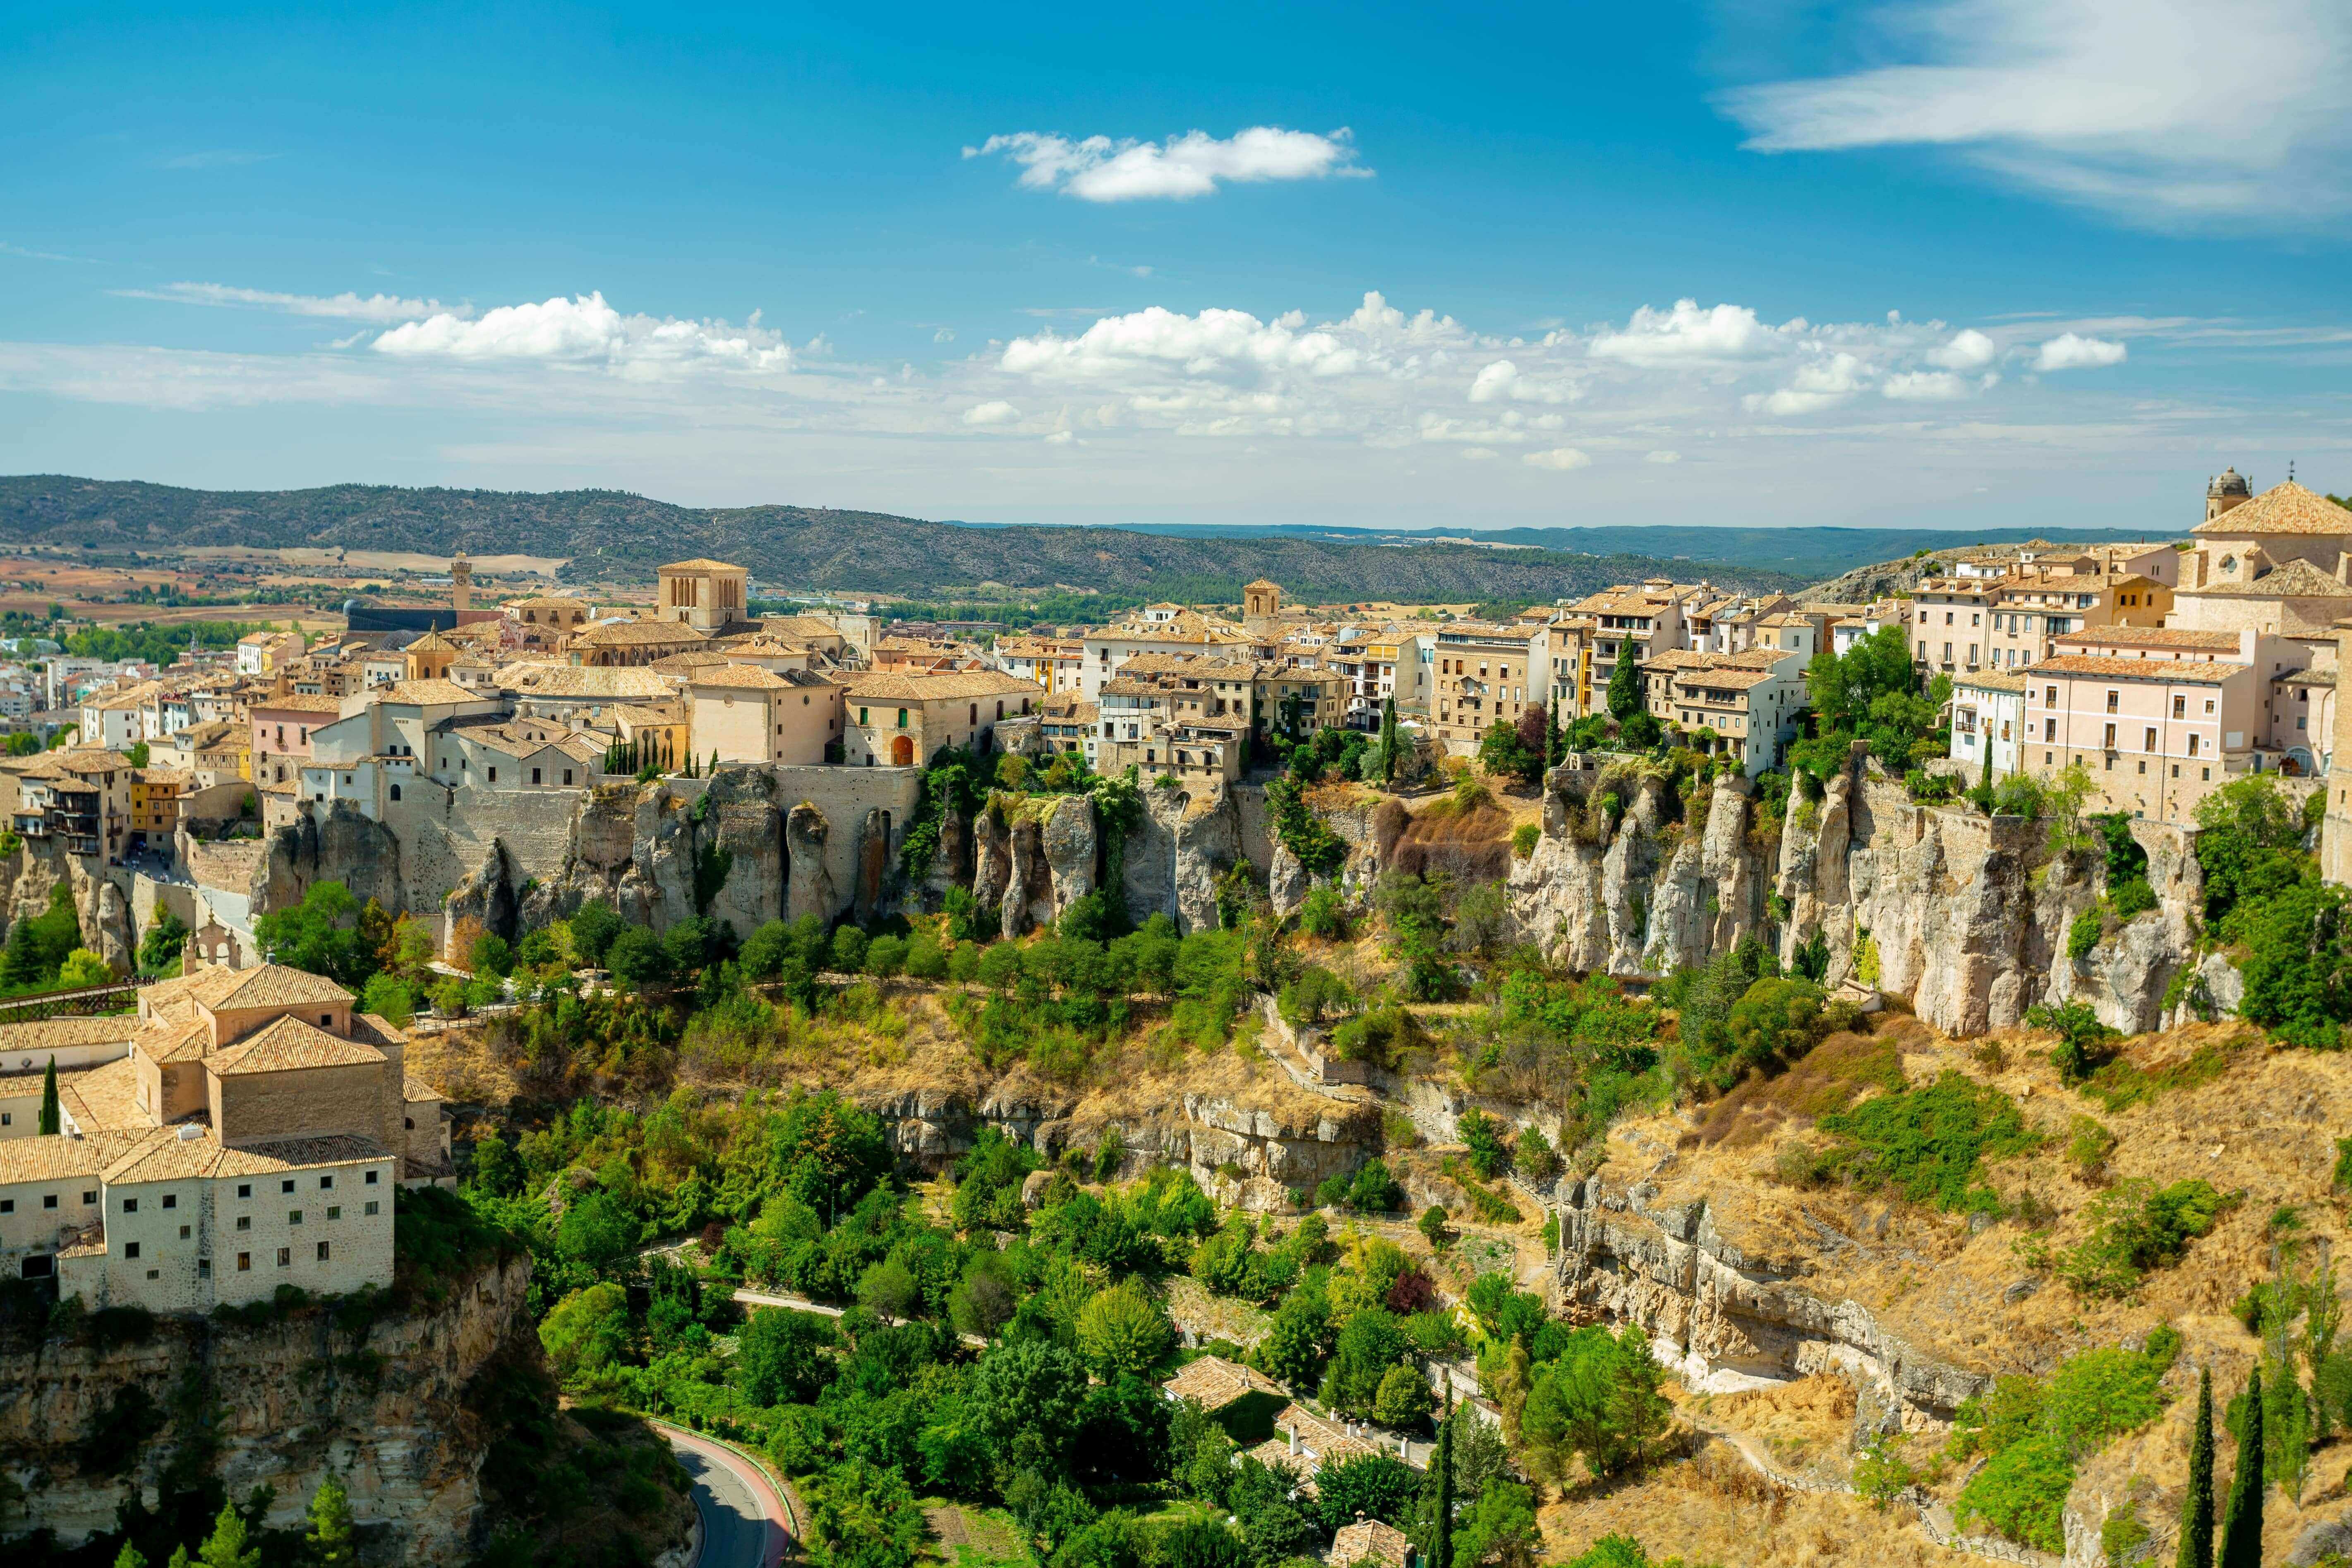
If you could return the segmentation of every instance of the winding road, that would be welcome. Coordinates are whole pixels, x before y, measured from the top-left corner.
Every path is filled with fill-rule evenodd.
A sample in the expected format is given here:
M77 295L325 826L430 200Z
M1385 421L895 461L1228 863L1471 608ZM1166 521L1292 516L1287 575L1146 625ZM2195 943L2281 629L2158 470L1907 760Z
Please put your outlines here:
M773 1482L753 1464L721 1445L667 1423L657 1423L693 1481L693 1495L703 1530L702 1544L692 1568L778 1568L793 1533L792 1518Z

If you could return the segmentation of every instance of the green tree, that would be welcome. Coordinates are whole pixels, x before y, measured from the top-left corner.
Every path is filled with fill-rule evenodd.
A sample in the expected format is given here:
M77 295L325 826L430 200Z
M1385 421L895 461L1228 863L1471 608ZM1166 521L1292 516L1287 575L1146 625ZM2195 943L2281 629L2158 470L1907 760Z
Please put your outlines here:
M258 1568L262 1557L258 1547L249 1544L249 1526L233 1505L225 1503L215 1520L213 1531L200 1549L196 1561L205 1568Z
M329 880L312 883L297 907L260 916L254 923L256 939L273 962L323 975L357 990L375 970L379 956L363 943L357 932L362 906L342 882Z
M606 963L615 983L634 993L660 984L670 976L669 958L658 938L647 928L631 925L621 931L614 939L606 952Z
M2197 1406L2192 1429L2188 1480L2181 1508L2176 1568L2212 1568L2215 1514L2213 1486L2214 1449L2213 1415L2210 1369L2200 1367Z
M1440 1426L1438 1447L1432 1467L1433 1504L1426 1568L1454 1568L1454 1451L1458 1424L1463 1418L1457 1406L1447 1410ZM1445 1398L1451 1404L1451 1376L1446 1381Z
M569 921L573 952L585 965L603 968L611 945L627 925L607 901L600 898L593 898L584 901Z
M356 1561L353 1521L347 1490L338 1477L331 1473L322 1479L309 1506L310 1528L306 1536L309 1562L312 1568L345 1568Z
M1646 710L1644 683L1636 645L1629 639L1619 642L1617 660L1607 686L1606 701L1610 714L1622 724ZM1431 1568L1450 1568L1445 1564L1433 1564Z
M99 953L85 948L75 948L68 956L59 969L58 983L61 987L71 988L99 985L110 983L115 978L111 968Z
M58 1135L61 1131L61 1111L56 1063L53 1054L48 1059L45 1069L41 1101L38 1115L38 1133L44 1136Z
M139 971L149 975L165 975L176 972L189 931L187 926L172 911L166 910L159 912L142 937L137 956Z
M2262 1540L2264 1505L2263 1418L2261 1368L2258 1363L2251 1372L2242 1406L2235 1470L2221 1532L2217 1568L2262 1568Z
M1331 1338L1329 1306L1320 1289L1302 1286L1285 1296L1276 1310L1267 1331L1254 1352L1255 1363L1267 1375L1299 1391L1315 1386L1330 1349Z
M122 1545L114 1562L113 1568L147 1568L147 1559L127 1540ZM11 737L12 742L17 737ZM182 1554L184 1559L184 1549Z
M811 1313L765 1308L751 1313L738 1333L733 1375L749 1399L762 1406L814 1403L835 1376L835 1365L832 1352L835 1336L828 1321Z
M1383 698L1380 745L1381 778L1382 784L1392 784L1396 773L1398 750L1400 740L1395 703L1392 698Z
M1721 1071L1734 1078L1752 1068L1769 1073L1804 1056L1819 1038L1825 998L1819 985L1805 979L1769 978L1758 980L1730 1009L1726 1023L1732 1053Z
M1108 1377L1121 1372L1139 1375L1154 1369L1167 1353L1174 1339L1167 1319L1158 1303L1133 1284L1124 1282L1096 1293L1079 1312L1076 1327L1078 1347L1091 1364Z
M1394 1428L1418 1426L1428 1415L1435 1400L1424 1378L1413 1365L1397 1363L1381 1375L1372 1404L1371 1418L1380 1425Z
M625 1289L616 1283L602 1282L567 1295L551 1309L538 1329L540 1340L559 1376L567 1382L601 1372L625 1359L629 1350L629 1319Z

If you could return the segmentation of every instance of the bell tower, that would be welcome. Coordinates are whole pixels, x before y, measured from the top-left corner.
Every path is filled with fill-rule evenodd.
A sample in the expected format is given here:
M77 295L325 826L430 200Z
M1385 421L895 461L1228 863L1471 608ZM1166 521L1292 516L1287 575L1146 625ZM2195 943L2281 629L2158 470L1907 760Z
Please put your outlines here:
M452 584L452 608L461 614L470 609L470 583L471 563L462 551L451 560L449 568Z

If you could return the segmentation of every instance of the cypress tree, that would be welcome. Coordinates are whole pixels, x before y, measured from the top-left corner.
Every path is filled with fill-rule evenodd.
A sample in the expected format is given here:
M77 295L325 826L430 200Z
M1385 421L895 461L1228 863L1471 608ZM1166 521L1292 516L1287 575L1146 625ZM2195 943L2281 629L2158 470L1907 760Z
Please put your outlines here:
M2251 1373L2244 1396L2235 1473L2222 1525L2217 1568L2262 1568L2264 1435L2261 1368L2258 1363Z
M1398 727L1395 705L1392 698L1384 699L1381 733L1382 783L1392 783L1396 771L1396 750L1398 743Z
M1451 1396L1450 1373L1445 1380L1445 1410L1439 1428L1438 1446L1433 1467L1435 1494L1430 1559L1424 1568L1453 1568L1454 1447L1456 1418Z
M38 1131L42 1135L58 1135L61 1131L61 1117L56 1064L53 1054L48 1059L45 1073L39 1115Z
M2213 1489L2214 1443L2210 1368L2200 1369L2198 1401L2189 1455L2189 1472L2180 1516L2176 1568L2213 1568L2212 1538L2215 1519Z

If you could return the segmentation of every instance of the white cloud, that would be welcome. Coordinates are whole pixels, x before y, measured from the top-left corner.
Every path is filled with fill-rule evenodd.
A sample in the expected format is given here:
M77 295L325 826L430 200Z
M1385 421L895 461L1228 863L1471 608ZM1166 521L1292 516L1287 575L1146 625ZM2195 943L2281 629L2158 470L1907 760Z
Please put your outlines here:
M1138 312L1099 320L1076 338L1065 338L1051 332L1014 340L1004 348L1000 365L1008 372L1053 379L1105 378L1139 371L1175 369L1193 377L1291 369L1313 375L1340 375L1356 369L1361 357L1328 331L1303 331L1304 316L1293 311L1267 323L1244 311L1210 308L1190 317L1155 306Z
M990 400L969 408L961 415L961 421L965 426L984 426L1007 424L1019 419L1018 410L1010 403L1001 400Z
M1661 449L1648 452L1643 458L1646 463L1657 465L1673 465L1682 461L1682 455L1677 451L1670 449Z
M277 292L211 283L176 281L154 289L124 289L115 291L127 297L213 307L247 307L277 310L299 316L383 323L401 322L442 313L462 320L471 315L470 307L444 307L438 300L398 298L379 293L364 297L350 291L326 297Z
M1894 374L1886 377L1879 389L1885 397L1898 401L1943 402L1963 400L1970 395L1970 385L1958 375L1948 371L1921 371Z
M1588 350L1591 357L1645 366L1754 358L1772 352L1778 333L1804 328L1801 319L1778 330L1763 325L1752 309L1723 303L1702 310L1695 300L1684 299L1664 312L1644 305L1635 310L1624 330L1603 332L1592 340Z
M394 357L465 362L522 361L559 363L604 363L614 370L643 374L696 366L779 372L791 368L793 354L780 333L760 327L757 310L742 328L719 321L619 314L598 291L588 296L492 309L475 320L448 310L386 331L373 341L373 351ZM821 339L811 349L822 352Z
M1986 334L1974 329L1965 329L1953 336L1946 344L1931 351L1925 356L1929 363L1952 371L1971 371L1990 364L1998 355L1998 349L1993 340Z
M1461 455L1465 460L1477 461L1490 461L1497 458L1500 455L1495 448L1482 446L1472 446L1465 448Z
M1059 446L1066 446L1075 442L1076 438L1072 431L1066 429L1052 431L1042 438L1046 445Z
M1343 127L1327 135L1260 125L1222 141L1198 130L1158 142L1095 136L1076 141L1058 134L1026 132L991 136L982 145L962 149L966 159L1003 153L1023 169L1018 184L1027 188L1054 190L1096 203L1141 199L1188 199L1212 194L1220 184L1314 179L1337 175L1363 177L1372 172L1358 165L1350 132Z
M2033 363L2035 371L2044 373L2080 368L2097 368L2121 363L2127 356L2126 344L2067 331L2041 344Z
M942 326L935 331L932 341L936 343L945 344L955 341L956 333L953 329Z
M1592 459L1585 453L1573 447L1561 447L1526 454L1522 459L1527 465L1555 470L1570 470L1591 467Z
M1825 151L1906 144L1950 147L1994 175L2058 197L2099 207L2130 224L2174 224L2249 215L2304 221L2352 209L2344 153L2352 147L2352 120L2344 113L2342 84L2352 68L2352 9L2332 0L1900 0L1874 13L1868 54L1910 59L1834 77L1769 83L1727 94L1722 106L1752 133L1747 145L1760 152Z
M1559 403L1573 401L1578 395L1575 388L1554 382L1542 382L1522 374L1515 362L1507 359L1491 362L1477 374L1467 394L1471 403L1484 403L1506 398L1517 400Z
M1743 405L1751 410L1776 416L1794 416L1816 412L1843 404L1862 389L1867 380L1868 369L1857 356L1847 353L1835 353L1800 366L1788 385L1768 395L1753 394L1743 398Z

